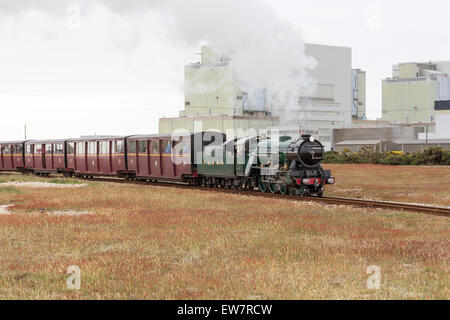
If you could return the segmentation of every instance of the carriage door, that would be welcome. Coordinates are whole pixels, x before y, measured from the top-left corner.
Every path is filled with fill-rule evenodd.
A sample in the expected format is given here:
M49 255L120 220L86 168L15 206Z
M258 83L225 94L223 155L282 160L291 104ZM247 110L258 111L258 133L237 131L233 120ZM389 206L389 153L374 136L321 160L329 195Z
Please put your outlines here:
M3 151L4 147L2 144L0 147L0 168L4 168L3 157Z
M45 164L44 168L52 169L53 167L53 151L52 144L46 144L45 148L45 152L44 156L45 160Z
M45 144L41 144L43 145L40 145L41 149L41 153L42 165L42 169L46 169L46 161L45 150L46 152L45 148Z
M150 152L149 160L150 164L149 166L150 176L155 177L159 177L160 175L160 154L159 143L159 139L155 140L150 140L150 148L149 152Z

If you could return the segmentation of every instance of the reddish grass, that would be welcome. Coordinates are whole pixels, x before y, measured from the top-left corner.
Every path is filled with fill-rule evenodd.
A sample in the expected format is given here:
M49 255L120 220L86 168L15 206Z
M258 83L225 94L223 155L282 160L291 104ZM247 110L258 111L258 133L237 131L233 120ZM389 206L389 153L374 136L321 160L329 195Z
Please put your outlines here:
M0 193L0 204L16 203L12 215L0 215L0 297L8 299L283 299L402 299L406 298L449 299L448 283L450 248L450 219L418 214L322 205L314 203L300 202L154 187L94 183L85 188L67 190L22 188L17 192ZM366 289L366 268L376 264L382 268L382 289L374 291ZM66 268L71 265L80 266L82 274L81 290L68 290ZM45 213L57 210L75 210L90 211L91 215L75 216L53 216ZM338 184L344 179L338 175Z
M335 186L328 186L326 190L327 195L362 198L379 199L393 201L436 204L450 206L450 167L425 167L403 166L392 166L361 164L359 165L349 165L327 164L324 168L332 171L337 180Z

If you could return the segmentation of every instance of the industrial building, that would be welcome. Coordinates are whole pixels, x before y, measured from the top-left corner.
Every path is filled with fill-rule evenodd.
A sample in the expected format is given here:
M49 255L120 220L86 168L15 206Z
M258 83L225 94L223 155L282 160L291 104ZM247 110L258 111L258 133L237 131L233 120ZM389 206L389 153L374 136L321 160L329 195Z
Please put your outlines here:
M396 140L392 141L399 147L388 151L401 151L404 153L414 153L419 151L421 152L428 148L433 147L440 147L446 150L450 150L450 139L432 139L428 140Z
M352 116L353 120L366 120L366 72L359 69L353 69L352 72Z
M438 132L438 123L413 123L411 124L391 124L384 127L350 128L335 129L333 133L334 140L333 150L339 152L347 149L353 152L357 152L365 147L371 146L376 150L381 152L400 151L406 153L412 153L420 151L430 147L441 147L450 151L450 138L443 136L437 138L434 132ZM448 130L449 124L449 119L446 119L447 128L442 130ZM437 114L442 110L438 110L436 114Z
M435 101L450 100L450 68L450 61L445 61L441 62L417 63L401 63L393 66L392 78L382 80L382 120L397 123L426 122L435 122L435 112L434 107Z
M317 62L316 68L311 71L311 75L315 80L317 84L316 91L312 96L303 98L300 103L302 112L299 119L293 119L289 127L296 127L302 130L317 130L319 139L324 145L327 151L331 149L333 141L333 129L352 125L352 48L312 44L305 44L305 50L306 54L313 57Z
M450 100L445 100L447 101L435 101L436 123L436 138L443 139L450 139Z
M317 67L310 73L316 84L315 93L307 97L302 97L299 102L299 111L297 115L280 123L280 107L269 105L267 101L266 93L264 89L250 94L241 88L240 84L233 71L230 59L215 53L207 46L202 47L201 62L189 64L185 68L185 107L178 118L166 118L160 119L159 128L160 133L167 133L171 130L182 127L188 130L192 129L194 121L209 121L217 124L216 130L235 128L240 128L241 122L245 129L249 123L256 129L263 129L277 127L286 134L297 135L304 133L314 133L324 144L327 149L331 149L333 129L352 125L352 57L350 48L309 44L305 44L306 54L313 57L317 62ZM365 92L365 81L360 81L360 92Z
M238 130L245 131L251 128L256 130L272 128L280 125L279 117L273 116L266 109L265 97L261 94L260 99L251 98L240 88L238 80L232 68L230 59L215 53L208 46L202 46L201 51L201 62L185 65L185 105L184 110L180 111L180 117L174 118L160 118L159 123L159 134L168 134L180 128L194 133L194 123L201 123L202 130L218 130L225 133L229 130Z

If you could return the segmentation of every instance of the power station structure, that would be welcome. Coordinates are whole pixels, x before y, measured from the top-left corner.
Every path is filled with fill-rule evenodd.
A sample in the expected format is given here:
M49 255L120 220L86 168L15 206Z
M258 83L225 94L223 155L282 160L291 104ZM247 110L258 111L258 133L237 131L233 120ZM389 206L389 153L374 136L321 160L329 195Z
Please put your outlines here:
M418 63L400 63L393 66L392 77L382 80L382 120L388 121L392 123L411 123L418 122L431 123L435 122L435 101L450 100L450 61L444 61L440 62Z
M284 106L272 105L267 96L266 88L248 91L239 80L232 67L232 62L228 57L217 54L210 48L206 46L201 47L201 62L185 65L185 105L178 118L161 118L159 124L159 133L165 134L181 129L192 131L196 122L201 122L204 130L214 129L222 131L253 128L257 130L277 128L282 133L295 137L305 133L314 134L324 145L327 150L331 149L333 138L333 129L352 125L352 117L358 117L359 113L355 112L352 108L355 91L352 84L352 53L351 48L309 44L305 44L305 54L312 57L317 61L316 69L311 70L310 76L315 80L315 89L313 94L300 98L298 110L293 116L280 122L280 111ZM365 113L365 76L361 71L358 77L357 99L360 112Z
M366 111L366 72L360 69L353 69L352 72L352 120L367 120Z

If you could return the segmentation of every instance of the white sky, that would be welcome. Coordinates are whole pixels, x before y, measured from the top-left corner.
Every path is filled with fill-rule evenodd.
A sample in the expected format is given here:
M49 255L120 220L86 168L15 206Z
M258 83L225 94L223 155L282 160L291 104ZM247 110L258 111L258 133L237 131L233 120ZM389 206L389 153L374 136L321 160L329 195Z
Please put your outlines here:
M153 13L135 15L115 14L101 8L86 10L81 4L81 20L73 20L74 14L67 6L50 13L45 11L17 12L5 15L0 13L0 121L0 140L19 139L23 138L24 124L28 125L28 138L60 138L91 134L119 134L156 133L158 129L158 118L162 116L177 116L184 104L183 91L184 65L199 59L193 53L200 51L198 47L175 46L163 36L164 29L159 16ZM353 66L367 71L368 116L374 118L381 115L381 79L390 76L392 64L409 61L450 60L450 24L448 20L450 5L447 1L368 1L356 0L338 1L326 0L306 1L284 0L263 0L270 3L278 14L302 30L305 42L351 47L353 51ZM21 0L0 0L0 7L15 3Z

